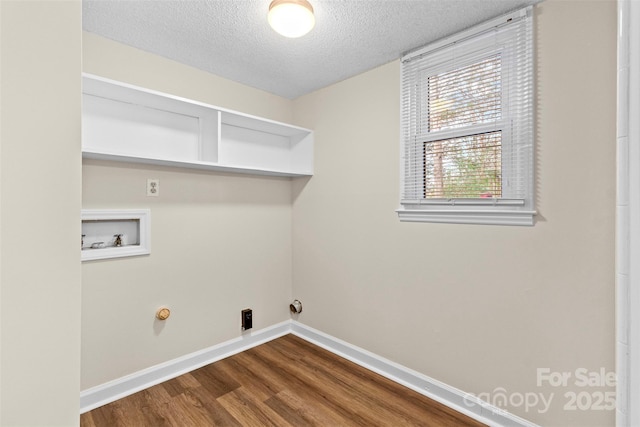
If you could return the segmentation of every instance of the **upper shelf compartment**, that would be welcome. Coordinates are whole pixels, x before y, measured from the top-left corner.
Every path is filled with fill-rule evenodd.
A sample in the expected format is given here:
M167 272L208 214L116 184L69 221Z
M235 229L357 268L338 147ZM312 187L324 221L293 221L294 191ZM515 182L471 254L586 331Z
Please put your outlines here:
M244 173L286 176L308 176L313 174L313 131L253 116L91 75L83 74L83 106L82 143L83 157L92 158Z

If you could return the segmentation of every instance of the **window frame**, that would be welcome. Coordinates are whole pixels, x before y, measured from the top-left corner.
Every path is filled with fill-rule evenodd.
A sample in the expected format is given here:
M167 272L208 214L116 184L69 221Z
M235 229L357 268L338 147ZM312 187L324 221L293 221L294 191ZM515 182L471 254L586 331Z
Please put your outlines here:
M512 139L514 118L513 105L520 101L508 102L508 82L502 86L502 111L500 120L431 132L420 129L421 117L428 109L428 99L424 99L425 90L428 86L428 77L480 62L495 55L501 55L501 67L502 79L515 78L515 71L520 65L512 54L514 41L504 34L495 35L497 27L505 27L524 20L529 50L528 54L533 56L532 6L497 18L403 56L402 61L401 106L401 206L397 211L400 221L419 222L511 225L534 225L534 201L533 154L533 88L534 82L532 57L527 61L532 67L519 72L531 73L528 77L530 92L525 104L531 121L529 135L530 141L524 141L531 147L523 159L510 155L517 148ZM420 176L419 161L408 167L409 162L405 158L405 153L429 142L489 132L501 131L502 169L502 198L403 198L407 187L407 175L414 194L418 194L419 182L424 186L424 170ZM414 72L421 77L413 77L408 81L419 88L406 91L404 65L413 60L419 60L434 53L437 57L435 63L422 65ZM523 197L513 197L511 182L516 179L524 179ZM452 49L456 49L455 54L465 59L453 64L442 58ZM408 122L415 123L415 133L408 129ZM513 171L516 176L505 176L505 171ZM415 100L405 99L414 95ZM515 165L521 161L526 163Z

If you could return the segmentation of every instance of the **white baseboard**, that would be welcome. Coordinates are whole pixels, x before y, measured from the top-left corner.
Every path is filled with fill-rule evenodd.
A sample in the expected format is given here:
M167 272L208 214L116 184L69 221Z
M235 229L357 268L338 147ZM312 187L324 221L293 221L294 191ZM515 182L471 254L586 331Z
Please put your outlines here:
M480 400L469 394L365 350L317 330L296 321L292 321L291 333L374 372L443 404L455 410L490 426L497 426L539 427L537 425Z
M295 321L286 321L275 325L249 333L237 338L134 373L98 386L82 391L80 395L80 413L84 413L101 406L181 375L290 333L394 381L453 409L490 426L538 427L537 425L480 400L469 394L339 339Z
M242 336L219 344L131 374L80 392L80 413L84 413L132 394L212 363L285 335L291 333L291 321L287 321L259 330L244 333Z

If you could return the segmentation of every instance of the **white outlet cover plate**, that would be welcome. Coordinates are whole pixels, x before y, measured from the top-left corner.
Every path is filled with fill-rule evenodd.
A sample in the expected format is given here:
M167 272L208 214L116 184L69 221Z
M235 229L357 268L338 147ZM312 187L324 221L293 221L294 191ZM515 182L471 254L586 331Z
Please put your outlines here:
M159 195L159 179L147 179L147 196L154 197L160 196Z

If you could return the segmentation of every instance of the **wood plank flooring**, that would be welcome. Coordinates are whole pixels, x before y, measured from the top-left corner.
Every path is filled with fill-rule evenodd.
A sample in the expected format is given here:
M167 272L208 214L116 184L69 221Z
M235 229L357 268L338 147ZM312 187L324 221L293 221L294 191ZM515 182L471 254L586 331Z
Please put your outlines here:
M81 415L81 427L200 426L437 426L480 426L484 425L432 400L292 335L288 335L209 365Z

